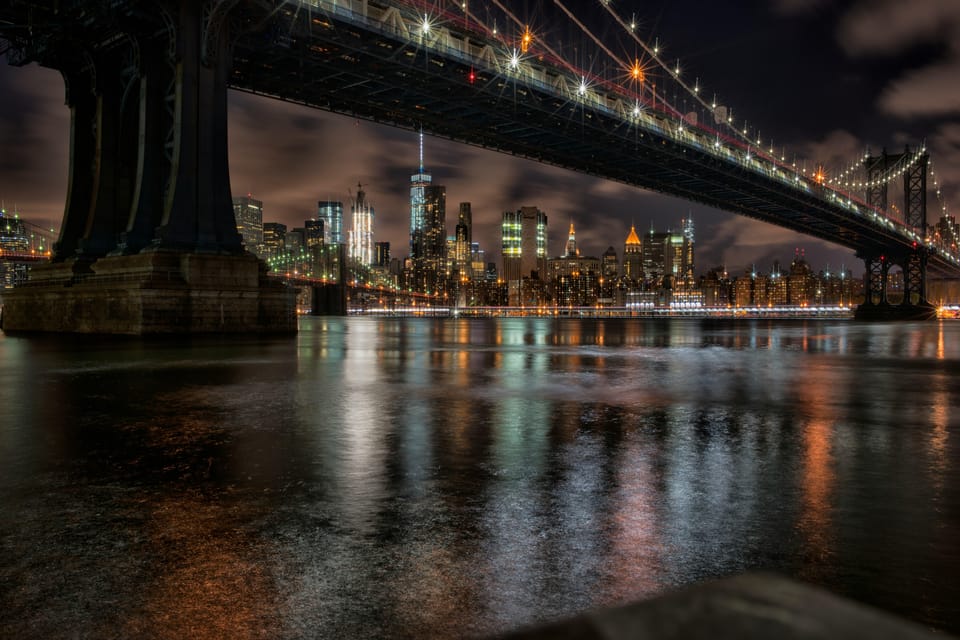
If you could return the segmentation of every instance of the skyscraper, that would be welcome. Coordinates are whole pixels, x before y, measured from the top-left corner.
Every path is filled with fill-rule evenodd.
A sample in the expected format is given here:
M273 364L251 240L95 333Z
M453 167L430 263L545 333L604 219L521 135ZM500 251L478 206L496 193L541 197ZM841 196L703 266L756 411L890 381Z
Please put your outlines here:
M338 245L344 243L342 230L343 218L343 203L339 201L319 201L317 219L324 221L324 241L326 245Z
M679 286L688 289L696 287L694 253L694 224L691 216L689 216L682 221L682 241L681 262L675 287Z
M437 292L445 280L446 262L445 187L431 184L432 176L425 171L423 163L423 134L421 130L419 149L419 165L417 173L411 175L410 198L410 254L412 287L420 291Z
M666 276L671 274L672 257L669 250L671 232L656 232L651 228L650 232L643 238L642 247L642 270L646 285L652 289L659 289L663 287Z
M263 253L265 258L272 258L282 255L284 251L287 228L285 224L274 222L266 222L263 226Z
M349 250L348 255L362 265L367 266L371 265L374 260L373 231L374 209L365 199L365 193L362 185L358 182L356 195L352 208L352 222L353 228L348 232L349 244Z
M455 262L456 268L461 277L469 278L472 258L472 214L470 202L461 202L459 206L459 213L458 222L455 232Z
M566 245L566 257L573 257L579 254L577 249L574 224L571 219L568 235L568 239Z
M257 253L263 241L263 227L262 218L263 202L252 198L251 193L244 196L233 197L233 207L238 231L242 237L242 241L246 249L253 253Z
M306 220L304 225L306 236L306 241L307 247L318 247L324 245L324 222L323 218L318 220Z
M386 241L382 241L374 243L374 265L387 269L390 265L390 242Z
M642 281L643 277L643 269L642 244L632 224L624 246L624 254L623 275L632 281L638 283Z
M535 274L538 279L544 277L546 272L547 246L547 215L534 206L525 206L514 212L504 212L502 220L502 249L504 278L508 281L518 281L525 277L530 277Z

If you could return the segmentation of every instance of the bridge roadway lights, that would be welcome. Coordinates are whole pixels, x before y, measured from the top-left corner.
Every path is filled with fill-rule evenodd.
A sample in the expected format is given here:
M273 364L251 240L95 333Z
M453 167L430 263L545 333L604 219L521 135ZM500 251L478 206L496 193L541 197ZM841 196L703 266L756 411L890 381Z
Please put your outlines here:
M294 333L297 329L295 289L266 276L265 265L253 255L221 255L190 252L158 251L126 256L109 256L93 261L75 259L35 267L28 283L4 294L2 329L8 333L49 332L135 335L221 333Z

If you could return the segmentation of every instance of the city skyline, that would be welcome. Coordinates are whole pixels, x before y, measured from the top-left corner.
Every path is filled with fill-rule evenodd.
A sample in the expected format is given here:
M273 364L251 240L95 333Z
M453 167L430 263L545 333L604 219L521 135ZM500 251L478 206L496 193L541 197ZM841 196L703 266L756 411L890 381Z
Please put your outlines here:
M664 43L665 50L710 91L781 146L829 168L859 156L866 147L895 149L927 139L949 203L960 181L960 89L946 80L960 74L960 9L952 2L924 0L909 11L890 2L840 5L826 0L781 0L765 8L700 7L684 2L651 4L635 7L641 33ZM846 264L858 274L863 269L851 252L815 239L688 202L427 136L424 166L446 190L451 212L461 202L473 202L474 239L487 251L488 260L499 264L499 225L502 212L535 205L557 224L548 231L552 256L562 242L564 221L575 220L581 229L580 243L601 253L608 245L618 246L634 223L641 234L648 227L666 228L691 215L698 223L699 266L727 265L732 271L774 259L800 245L817 263ZM376 241L389 241L400 258L409 242L409 176L417 164L417 134L237 92L229 92L231 184L234 195L249 193L265 202L264 218L296 227L315 214L318 199L349 201L348 189L362 181L377 208ZM0 88L6 97L0 106L0 136L6 155L0 162L0 197L30 217L38 216L58 225L66 189L69 113L63 105L63 83L57 73L39 68L19 69L2 66ZM931 199L928 220L935 223L939 205ZM623 5L619 10L628 14L635 8Z

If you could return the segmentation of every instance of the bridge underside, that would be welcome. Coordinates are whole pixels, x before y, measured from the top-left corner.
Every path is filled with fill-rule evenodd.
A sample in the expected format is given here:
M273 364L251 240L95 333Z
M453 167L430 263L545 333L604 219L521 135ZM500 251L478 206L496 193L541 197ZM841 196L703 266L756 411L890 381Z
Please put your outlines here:
M283 37L271 39L253 34L240 39L235 50L231 87L412 130L422 129L449 139L668 194L774 224L867 254L906 255L912 252L901 235L870 218L857 218L847 209L824 199L815 189L804 191L724 159L698 146L651 130L611 109L601 109L589 101L558 97L554 84L519 83L505 69L495 73L472 65L468 58L451 55L441 57L424 46L416 34L401 35L386 27L363 32L332 14L301 12L284 16ZM376 2L368 2L370 16L381 10ZM560 83L562 79L546 77L548 83ZM665 119L658 123L664 128L673 126ZM933 259L931 268L945 267Z

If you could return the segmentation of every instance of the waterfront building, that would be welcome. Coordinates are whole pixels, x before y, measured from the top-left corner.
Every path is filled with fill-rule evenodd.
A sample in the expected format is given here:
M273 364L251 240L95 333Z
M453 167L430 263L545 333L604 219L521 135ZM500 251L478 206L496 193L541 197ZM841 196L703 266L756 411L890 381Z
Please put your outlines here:
M342 201L322 200L318 202L318 208L317 219L323 221L324 237L324 245L339 245L344 243L343 234L343 205Z
M258 253L259 248L263 241L263 202L253 198L250 193L245 196L232 197L233 206L237 229L241 236L244 247L251 253Z
M788 304L794 306L806 306L813 303L816 286L816 279L811 268L805 259L804 253L801 249L797 249L787 277L787 290Z
M736 279L733 284L733 304L737 307L750 307L753 303L753 280L751 271L747 271L744 276Z

